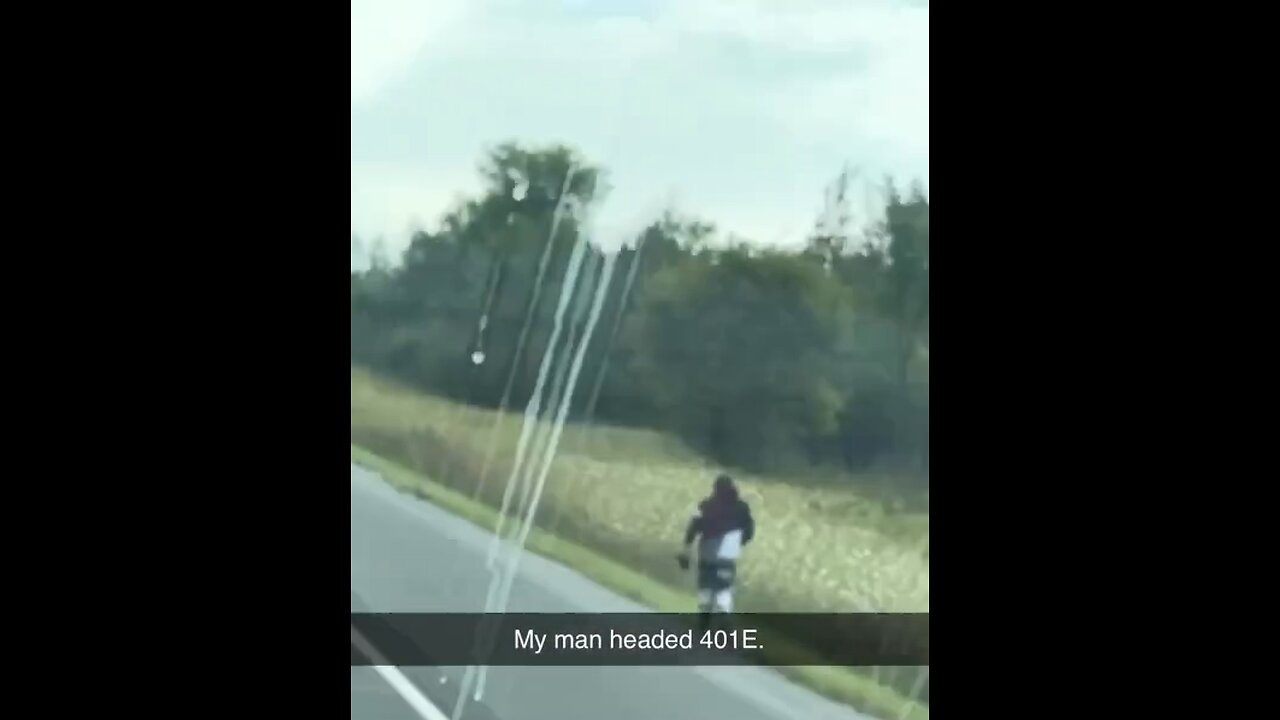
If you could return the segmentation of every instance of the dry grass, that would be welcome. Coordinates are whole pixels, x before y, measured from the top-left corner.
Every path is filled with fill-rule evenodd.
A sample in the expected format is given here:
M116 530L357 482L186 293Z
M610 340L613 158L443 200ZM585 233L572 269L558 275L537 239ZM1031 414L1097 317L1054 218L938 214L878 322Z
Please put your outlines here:
M788 484L784 479L755 477L734 473L757 518L758 535L741 564L738 606L743 612L929 612L928 516L901 516L886 512L883 506L845 485ZM677 440L655 431L600 426L566 427L552 464L535 523L551 535L612 560L668 588L687 588L690 580L672 561L691 510L706 492L717 469ZM498 507L510 479L519 439L526 426L523 407L505 415L417 393L353 367L351 374L351 441L483 506ZM881 681L909 694L915 670L886 668ZM549 422L528 422L528 448L537 448L549 432ZM927 685L921 697L927 704Z
M928 612L929 591L927 517L891 517L878 504L845 487L789 485L774 479L735 474L757 517L758 535L741 566L741 602L743 611ZM622 560L665 582L684 583L671 560L693 506L706 492L715 469L678 441L653 431L597 426L567 427L550 470L536 525ZM497 506L509 480L524 419L518 411L499 419L499 414L412 392L353 368L351 376L351 439L489 505ZM549 432L548 422L530 425L530 448ZM485 457L493 444L492 462L485 473Z

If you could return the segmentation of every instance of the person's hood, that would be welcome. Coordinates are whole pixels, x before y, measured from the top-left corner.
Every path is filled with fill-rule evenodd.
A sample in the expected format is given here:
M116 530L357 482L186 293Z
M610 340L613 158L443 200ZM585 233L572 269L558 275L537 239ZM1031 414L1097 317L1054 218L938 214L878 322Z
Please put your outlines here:
M717 485L713 490L712 499L723 502L730 501L736 501L739 496L737 489L731 484L726 485Z

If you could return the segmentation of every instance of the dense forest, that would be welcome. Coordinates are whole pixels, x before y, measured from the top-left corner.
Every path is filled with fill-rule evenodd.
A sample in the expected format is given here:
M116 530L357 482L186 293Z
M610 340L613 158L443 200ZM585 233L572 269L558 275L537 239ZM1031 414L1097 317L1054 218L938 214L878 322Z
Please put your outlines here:
M590 223L592 208L607 200L606 173L566 147L526 148L511 143L494 149L482 164L486 190L449 211L435 232L417 231L398 260L373 254L370 264L351 273L351 360L433 394L488 408L522 408L533 391L541 357L549 339L572 247L581 231L590 243L583 282L598 283L605 267L612 269L608 294L570 408L569 421L647 427L669 432L718 463L759 473L850 479L890 478L895 495L927 504L929 401L929 201L919 187L903 193L888 185L880 219L853 227L849 219L848 172L838 174L804 248L767 248L738 238L721 238L711 222L669 211L625 244L613 264L604 263ZM575 304L563 333L581 333L585 323L586 303Z

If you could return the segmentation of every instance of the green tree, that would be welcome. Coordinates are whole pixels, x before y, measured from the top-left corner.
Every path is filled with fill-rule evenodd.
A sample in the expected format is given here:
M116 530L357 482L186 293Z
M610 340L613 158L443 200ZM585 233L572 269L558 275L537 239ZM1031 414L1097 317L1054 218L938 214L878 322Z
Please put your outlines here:
M759 468L807 460L806 449L812 440L835 430L841 397L829 373L843 300L837 285L826 278L821 270L795 256L773 251L754 255L740 248L715 253L704 262L687 262L657 273L639 303L634 329L628 339L643 386L658 412L690 441L720 460Z
M729 249L714 249L715 225L705 220L666 212L619 254L599 328L587 353L582 386L569 417L639 425L675 433L724 463L755 468L785 468L814 463L837 463L852 467L913 458L928 461L928 200L918 187L904 199L890 187L883 221L858 238L848 206L850 172L838 175L809 244L799 251L763 251L737 239ZM435 232L416 232L396 265L376 254L363 270L353 259L362 245L354 237L351 294L352 358L431 392L490 407L509 407L527 402L547 343L570 252L588 215L604 191L604 172L562 145L527 149L509 142L488 153L480 167L484 190L450 209ZM560 340L581 337L582 304L575 306ZM484 362L477 366L470 359L476 349L484 350ZM598 268L598 249L586 267Z

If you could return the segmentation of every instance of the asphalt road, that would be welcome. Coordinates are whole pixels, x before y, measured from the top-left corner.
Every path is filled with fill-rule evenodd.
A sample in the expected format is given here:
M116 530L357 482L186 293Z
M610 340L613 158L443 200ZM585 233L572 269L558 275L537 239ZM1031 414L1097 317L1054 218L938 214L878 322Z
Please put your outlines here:
M482 702L466 720L599 720L873 720L815 694L762 667L491 667ZM489 580L483 561L492 535L429 504L394 491L373 474L353 465L351 471L351 583L353 612L481 612ZM644 607L608 591L566 567L529 553L522 560L508 609L512 612L647 612ZM422 716L372 667L351 667L351 719L424 720ZM448 716L452 710L451 697L465 668L403 668L403 674Z

